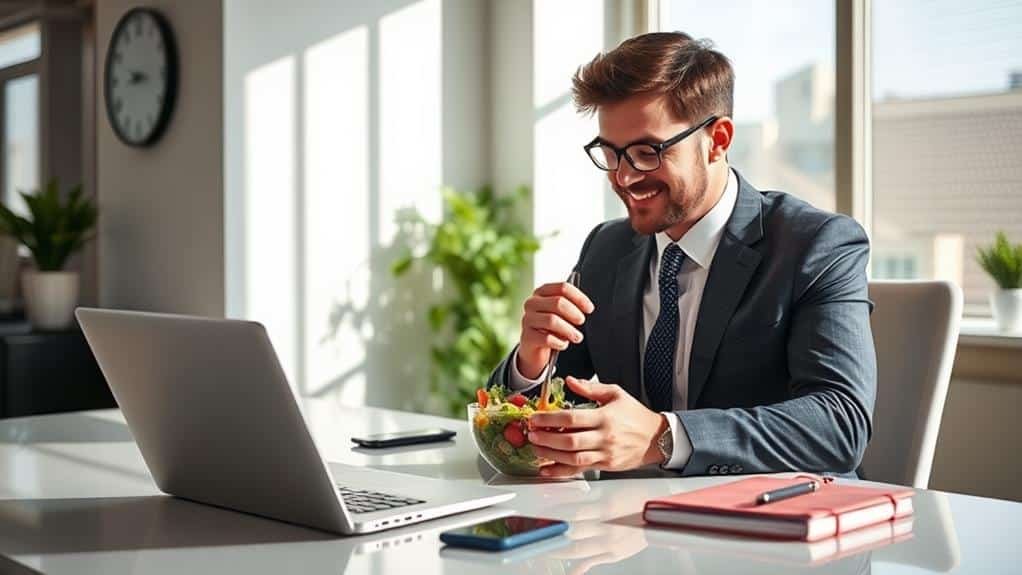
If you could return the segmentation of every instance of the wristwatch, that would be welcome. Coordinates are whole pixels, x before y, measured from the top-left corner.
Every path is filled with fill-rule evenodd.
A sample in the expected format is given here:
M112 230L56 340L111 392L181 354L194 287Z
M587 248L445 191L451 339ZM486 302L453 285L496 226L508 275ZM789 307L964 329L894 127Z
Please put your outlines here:
M674 444L672 431L670 425L668 425L658 438L656 442L656 445L659 451L664 458L664 461L662 465L666 465L670 460L673 454Z

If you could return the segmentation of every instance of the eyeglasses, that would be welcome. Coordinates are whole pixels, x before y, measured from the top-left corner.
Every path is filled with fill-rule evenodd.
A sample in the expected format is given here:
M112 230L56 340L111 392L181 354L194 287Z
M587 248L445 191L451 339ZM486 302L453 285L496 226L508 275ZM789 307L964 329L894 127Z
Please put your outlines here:
M674 136L660 143L635 143L622 148L618 148L609 143L602 140L598 136L583 148L586 153L597 168L606 171L616 171L620 164L620 159L622 155L634 169L641 172L649 172L657 170L661 164L663 151L717 120L717 116L711 115L697 125L693 126Z

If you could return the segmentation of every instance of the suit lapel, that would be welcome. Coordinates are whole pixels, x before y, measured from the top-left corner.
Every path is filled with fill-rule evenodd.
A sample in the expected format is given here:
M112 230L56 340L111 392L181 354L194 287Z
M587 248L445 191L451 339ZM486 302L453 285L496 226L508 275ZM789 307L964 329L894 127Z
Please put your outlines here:
M709 271L698 314L690 352L687 405L689 409L695 408L710 371L723 334L740 301L747 286L761 260L761 254L750 247L763 236L760 193L738 175L739 189L735 207L722 236Z
M636 248L618 261L613 290L613 349L621 351L616 355L619 361L618 380L607 383L616 383L637 398L641 397L639 363L640 330L642 326L642 294L649 271L649 262L654 250L655 242L653 237L636 234L633 240Z

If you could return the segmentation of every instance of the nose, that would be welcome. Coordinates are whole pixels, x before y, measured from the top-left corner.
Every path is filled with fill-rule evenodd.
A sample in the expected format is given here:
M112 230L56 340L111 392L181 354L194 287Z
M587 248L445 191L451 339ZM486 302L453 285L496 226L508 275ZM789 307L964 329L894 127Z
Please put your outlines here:
M622 157L620 161L617 169L614 173L615 180L619 187L626 188L643 179L645 174L634 169L628 161Z

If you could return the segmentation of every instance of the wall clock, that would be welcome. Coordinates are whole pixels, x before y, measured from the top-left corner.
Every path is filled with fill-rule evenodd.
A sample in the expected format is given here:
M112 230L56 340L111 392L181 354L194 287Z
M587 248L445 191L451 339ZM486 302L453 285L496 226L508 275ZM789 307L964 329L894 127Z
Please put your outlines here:
M123 15L116 25L108 45L104 70L104 92L108 120L118 138L127 145L143 147L153 145L164 132L173 111L178 77L176 47L170 26L161 14L149 8L134 8Z

